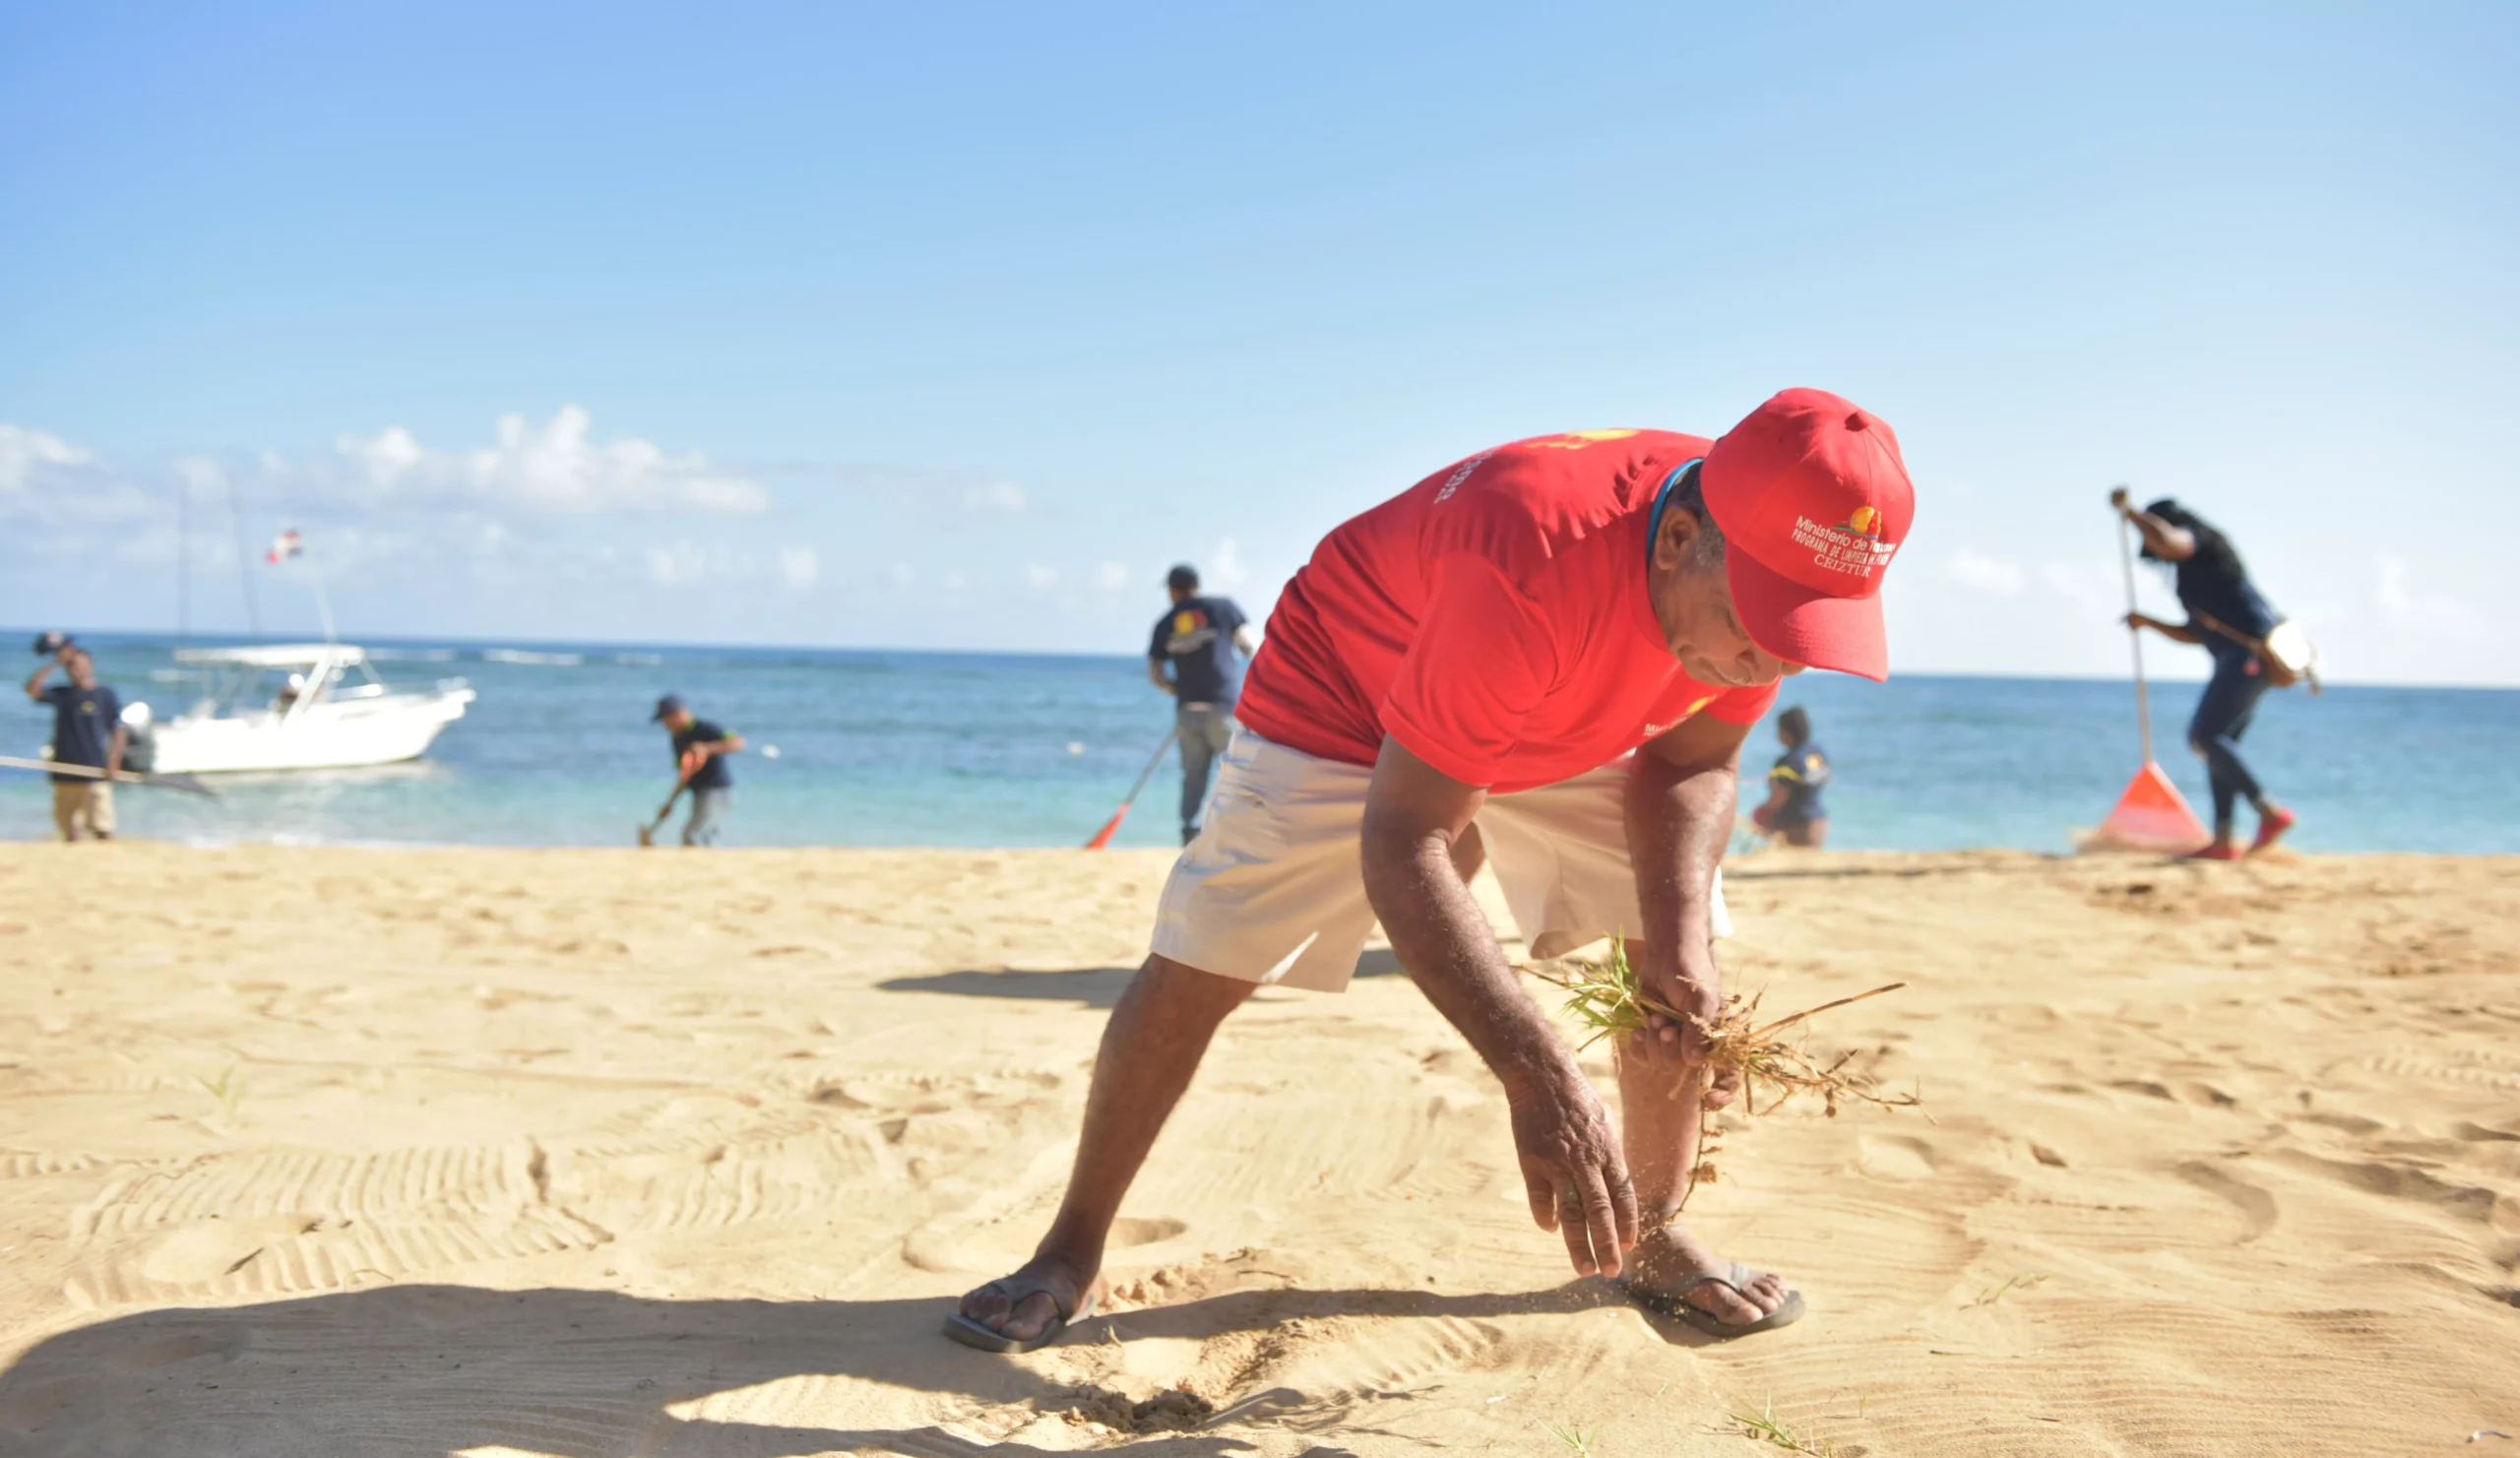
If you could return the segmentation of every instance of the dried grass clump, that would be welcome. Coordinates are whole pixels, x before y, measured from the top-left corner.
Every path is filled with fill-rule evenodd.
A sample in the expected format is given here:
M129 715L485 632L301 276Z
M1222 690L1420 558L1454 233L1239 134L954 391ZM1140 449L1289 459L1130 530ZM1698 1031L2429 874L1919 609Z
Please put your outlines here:
M1703 1076L1710 1081L1736 1074L1745 1115L1773 1109L1800 1093L1818 1096L1828 1117L1836 1117L1841 1100L1854 1100L1887 1109L1913 1107L1921 1102L1916 1094L1883 1095L1865 1075L1845 1071L1852 1051L1822 1065L1799 1044L1779 1036L1805 1023L1813 1016L1902 988L1906 983L1891 983L1762 1024L1756 1015L1764 993L1729 997L1724 1013L1713 1026L1668 1006L1648 993L1625 955L1623 940L1613 938L1606 961L1575 964L1571 976L1525 968L1567 993L1566 1011L1592 1032L1581 1047L1613 1039L1648 1030L1652 1015L1698 1025L1708 1038L1708 1053ZM1711 1158L1722 1149L1713 1118L1702 1118L1690 1185L1717 1182L1719 1173Z

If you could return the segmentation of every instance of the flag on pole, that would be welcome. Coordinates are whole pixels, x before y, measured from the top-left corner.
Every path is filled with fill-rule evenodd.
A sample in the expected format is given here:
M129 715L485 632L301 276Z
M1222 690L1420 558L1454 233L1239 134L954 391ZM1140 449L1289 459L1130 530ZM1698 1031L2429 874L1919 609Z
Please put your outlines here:
M267 562L275 565L302 554L303 546L299 532L293 528L281 533L274 540L266 555Z

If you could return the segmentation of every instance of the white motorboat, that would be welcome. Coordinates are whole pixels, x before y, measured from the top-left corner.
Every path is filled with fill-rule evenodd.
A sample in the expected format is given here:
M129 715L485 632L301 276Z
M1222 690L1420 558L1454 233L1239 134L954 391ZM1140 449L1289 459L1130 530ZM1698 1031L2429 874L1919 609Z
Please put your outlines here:
M156 723L154 771L165 774L312 770L381 765L418 758L446 726L463 717L475 692L462 678L440 679L432 691L396 692L377 677L360 647L321 644L180 650L177 662L201 666L212 674L211 691L182 715Z

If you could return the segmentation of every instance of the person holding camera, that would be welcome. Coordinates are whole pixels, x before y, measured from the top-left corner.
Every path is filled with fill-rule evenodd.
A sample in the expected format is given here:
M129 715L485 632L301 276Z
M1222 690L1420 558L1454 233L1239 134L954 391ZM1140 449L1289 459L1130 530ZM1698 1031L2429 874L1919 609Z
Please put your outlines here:
M54 821L62 839L68 843L82 839L112 840L116 825L110 777L120 774L129 739L118 695L95 679L93 656L63 635L50 632L37 640L36 651L50 655L24 685L30 701L52 708L55 718L51 757L55 764L84 766L104 771L107 779L52 774ZM66 673L68 682L46 686L56 666Z

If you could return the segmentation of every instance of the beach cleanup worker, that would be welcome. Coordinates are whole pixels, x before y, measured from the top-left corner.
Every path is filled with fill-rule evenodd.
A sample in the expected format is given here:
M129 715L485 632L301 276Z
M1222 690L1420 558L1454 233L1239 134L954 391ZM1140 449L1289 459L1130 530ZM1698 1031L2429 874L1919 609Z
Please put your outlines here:
M2137 511L2123 487L2112 492L2111 503L2141 535L2141 556L2172 567L2175 592L2189 621L2175 625L2133 611L2125 619L2131 629L2150 629L2174 641L2206 648L2214 667L2187 730L2188 745L2206 763L2214 807L2213 841L2192 855L2201 859L2234 860L2243 856L2235 843L2236 801L2246 797L2258 816L2251 852L2266 850L2297 824L2299 817L2270 798L2238 753L2238 744L2275 676L2264 654L2264 642L2282 620L2251 582L2239 553L2225 534L2173 498L2163 498Z
M1796 705L1778 715L1776 731L1784 750L1769 770L1769 799L1752 812L1753 823L1761 830L1791 846L1817 849L1825 844L1828 817L1821 795L1831 776L1827 757L1812 738L1807 712Z
M1810 666L1883 678L1888 657L1878 591L1914 510L1911 484L1890 427L1838 396L1796 389L1772 398L1719 440L1659 430L1601 430L1525 439L1460 461L1332 531L1282 596L1247 679L1207 820L1164 887L1152 952L1112 1011L1098 1051L1071 1178L1051 1227L1022 1269L965 1294L945 1333L984 1351L1030 1351L1095 1307L1106 1239L1126 1191L1218 1027L1260 984L1341 991L1377 919L1413 981L1501 1081L1534 1221L1562 1235L1576 1273L1614 1276L1630 1299L1726 1338L1786 1324L1803 1309L1785 1280L1719 1257L1675 1219L1691 1173L1701 1110L1731 1102L1738 1083L1708 1076L1706 1033L1727 1006L1713 940L1730 932L1717 871L1734 825L1740 748L1787 674ZM1491 860L1531 957L1546 959L1618 934L1651 996L1687 1018L1654 1016L1619 1046L1622 1130L1512 966L1467 885Z
M666 694L659 700L651 720L667 728L680 782L691 793L690 811L680 839L683 847L715 847L730 804L732 780L725 758L743 749L745 740L711 722L697 718L678 695Z
M87 766L119 775L130 737L117 694L95 679L93 657L85 650L63 638L52 657L39 666L24 686L30 699L53 710L52 760L58 764ZM88 836L104 842L113 839L116 824L111 780L55 774L51 777L54 820L61 839L71 843ZM68 682L45 686L56 666L65 671Z
M1229 598L1202 596L1196 568L1183 563L1172 568L1166 577L1171 605L1156 623L1149 651L1149 677L1156 687L1175 697L1178 743L1183 779L1180 802L1181 839L1185 847L1195 838L1216 760L1228 746L1241 674L1236 656L1249 658L1258 648L1244 614Z

